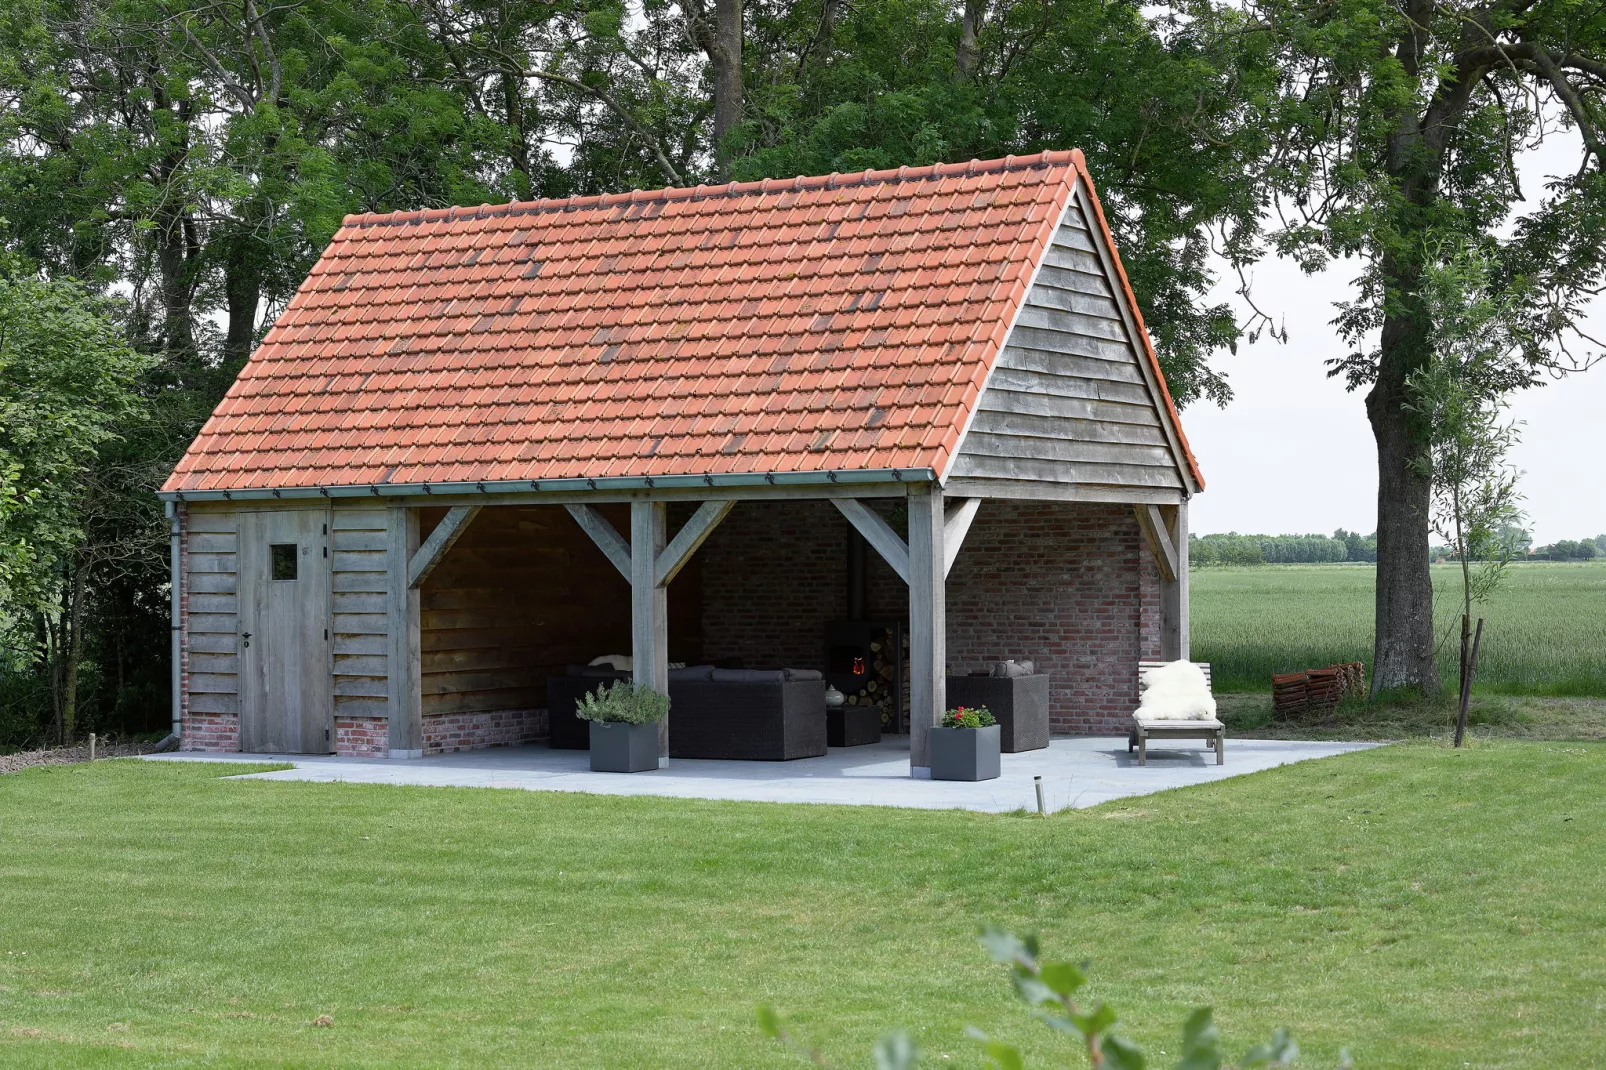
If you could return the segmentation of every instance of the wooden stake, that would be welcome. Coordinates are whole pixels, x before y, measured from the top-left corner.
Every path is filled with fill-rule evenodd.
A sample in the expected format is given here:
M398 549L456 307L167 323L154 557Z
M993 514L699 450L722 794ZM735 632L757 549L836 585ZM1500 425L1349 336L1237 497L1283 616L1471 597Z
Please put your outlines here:
M1454 746L1458 748L1462 746L1464 738L1470 697L1470 687L1475 673L1484 622L1483 618L1479 618L1469 654L1466 648L1465 627L1463 635L1462 675L1457 723L1454 742Z
M89 735L89 761L92 762L95 760L96 752L96 733L91 732Z

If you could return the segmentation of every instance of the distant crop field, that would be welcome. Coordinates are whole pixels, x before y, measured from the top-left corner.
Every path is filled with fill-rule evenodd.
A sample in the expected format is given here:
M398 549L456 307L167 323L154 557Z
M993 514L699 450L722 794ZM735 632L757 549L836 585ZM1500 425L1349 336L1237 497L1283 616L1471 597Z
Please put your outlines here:
M1218 691L1269 691L1271 674L1353 660L1372 662L1375 569L1358 565L1267 565L1197 569L1191 573L1192 653L1197 660L1210 662ZM1487 618L1475 691L1490 694L1606 697L1606 563L1546 563L1512 565L1505 586L1475 614ZM1447 565L1433 567L1440 635L1439 664L1445 681L1453 680L1458 656L1454 619L1459 589L1459 569Z

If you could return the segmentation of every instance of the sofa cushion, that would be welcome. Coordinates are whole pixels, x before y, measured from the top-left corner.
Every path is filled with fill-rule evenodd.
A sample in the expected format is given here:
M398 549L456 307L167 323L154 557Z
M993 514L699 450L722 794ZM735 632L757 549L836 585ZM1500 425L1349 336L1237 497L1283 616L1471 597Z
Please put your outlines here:
M797 669L788 668L783 671L787 680L798 681L817 681L823 679L823 675L819 670Z
M712 669L710 678L715 682L740 683L754 683L783 682L786 678L785 670L721 669Z
M693 681L708 681L715 670L712 665L694 665L669 669L668 678L670 682Z

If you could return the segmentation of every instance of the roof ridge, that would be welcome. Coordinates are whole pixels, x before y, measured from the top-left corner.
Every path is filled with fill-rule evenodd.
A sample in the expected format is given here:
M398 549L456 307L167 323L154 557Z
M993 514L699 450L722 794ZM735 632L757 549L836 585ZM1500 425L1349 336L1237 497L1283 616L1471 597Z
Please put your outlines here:
M912 168L908 166L843 174L835 172L827 176L800 176L687 187L672 187L534 200L381 213L353 213L343 218L342 227L400 226L471 217L484 218L608 207L616 205L705 199L720 196L762 195L784 191L799 192L810 189L839 189L893 182L924 181L1074 165L1082 157L1079 149L1045 150L1035 154L951 163L934 163L927 167Z

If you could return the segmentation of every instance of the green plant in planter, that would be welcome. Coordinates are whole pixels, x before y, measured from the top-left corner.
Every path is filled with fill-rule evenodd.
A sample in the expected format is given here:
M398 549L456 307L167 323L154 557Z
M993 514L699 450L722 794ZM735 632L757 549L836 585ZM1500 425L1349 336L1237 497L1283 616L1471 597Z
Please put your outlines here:
M947 710L943 716L941 728L981 728L997 724L996 718L986 706L970 707L961 707Z
M652 688L627 681L619 681L611 685L601 685L596 691L586 694L577 705L576 716L583 720L607 723L643 724L661 721L668 715L671 699Z

